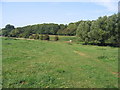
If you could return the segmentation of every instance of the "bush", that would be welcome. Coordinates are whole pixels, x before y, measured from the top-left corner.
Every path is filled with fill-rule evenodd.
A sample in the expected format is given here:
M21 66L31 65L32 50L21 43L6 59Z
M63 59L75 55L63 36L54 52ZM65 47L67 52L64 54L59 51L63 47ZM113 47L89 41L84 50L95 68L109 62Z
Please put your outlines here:
M48 40L49 42L49 38L50 39L48 34L46 34L43 38L43 40Z
M54 41L58 41L59 39L57 35L54 37Z
M43 40L44 39L42 33L40 36L40 40Z
M34 39L39 39L39 34L35 34L34 37Z
M39 34L34 34L30 36L29 35L29 39L39 39Z
M29 39L33 39L33 36L29 36Z

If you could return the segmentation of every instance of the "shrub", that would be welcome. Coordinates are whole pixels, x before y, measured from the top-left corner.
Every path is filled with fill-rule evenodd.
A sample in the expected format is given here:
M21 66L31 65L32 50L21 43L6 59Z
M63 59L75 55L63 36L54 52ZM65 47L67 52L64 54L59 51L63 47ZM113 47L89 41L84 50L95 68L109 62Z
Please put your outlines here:
M54 37L54 41L58 41L59 39L57 35Z
M34 34L30 36L29 35L29 39L39 39L39 34Z
M101 55L103 56L99 56L98 59L107 59L107 56Z
M34 37L34 39L39 39L39 34L35 34Z
M33 38L32 34L30 37L29 35L29 39L33 39Z
M49 42L49 38L50 39L48 34L46 34L43 38L43 40L48 40Z
M40 36L40 40L43 40L44 39L42 33Z

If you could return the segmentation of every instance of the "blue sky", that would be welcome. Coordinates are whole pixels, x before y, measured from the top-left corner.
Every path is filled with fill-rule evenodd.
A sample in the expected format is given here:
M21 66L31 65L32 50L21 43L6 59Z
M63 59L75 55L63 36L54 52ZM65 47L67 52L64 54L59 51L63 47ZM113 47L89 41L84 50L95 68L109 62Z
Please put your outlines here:
M15 26L16 27L30 25L34 24L49 23L56 23L61 24L59 23L67 24L71 22L74 22L82 20L92 20L96 19L100 16L108 15L108 16L113 14L116 13L117 13L117 2L112 2L112 4L109 2L104 3L102 2L2 2L0 5L2 5L2 22L1 27L3 27L7 24L11 24Z

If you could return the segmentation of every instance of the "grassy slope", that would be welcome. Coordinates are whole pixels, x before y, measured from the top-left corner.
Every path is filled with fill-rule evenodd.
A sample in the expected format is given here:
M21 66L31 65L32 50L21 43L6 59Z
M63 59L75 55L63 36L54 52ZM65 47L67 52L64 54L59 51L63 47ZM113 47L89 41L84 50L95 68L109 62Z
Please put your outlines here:
M117 87L118 82L117 75L118 63L117 59L118 55L118 48L107 47L89 46L85 46L77 44L72 44L61 42L43 41L33 40L35 41L29 40L7 40L3 39L3 87L20 87L35 88L46 87L44 88L53 87L51 88L58 87L65 87L74 88L72 87L78 88L76 87L85 88L99 88L108 87L106 88L113 87Z

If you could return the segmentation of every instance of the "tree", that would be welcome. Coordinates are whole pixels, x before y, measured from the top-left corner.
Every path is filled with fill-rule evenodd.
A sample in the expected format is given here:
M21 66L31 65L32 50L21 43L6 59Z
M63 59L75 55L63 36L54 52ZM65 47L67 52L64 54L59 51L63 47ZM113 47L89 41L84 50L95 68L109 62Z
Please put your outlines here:
M19 37L20 32L19 29L15 28L17 29L15 29L10 32L10 36L13 37Z
M85 45L86 44L89 42L89 38L88 33L90 32L90 28L91 22L89 21L85 22L87 21L84 21L80 23L78 27L76 33L78 34L76 34L78 38L79 36L79 40L84 41L85 41Z
M18 37L28 38L33 35L34 38L36 39L40 38L42 40L45 39L45 40L49 40L49 35L68 35L73 36L71 35L76 35L79 41L82 41L86 43L84 44L91 43L101 43L99 44L103 45L107 43L114 44L118 45L118 44L120 41L120 34L119 36L120 30L119 31L120 25L120 13L119 13L107 17L107 16L100 17L96 20L88 21L83 21L83 20L73 23L69 23L68 25L60 24L60 25L52 23L44 23L42 24L30 25L22 27L16 28L12 25L8 24L2 30L2 34L3 36ZM45 36L41 35L40 37L36 34L45 34ZM57 36L55 36L55 37L57 41Z
M106 37L106 33L107 35L106 31L102 30L100 27L100 26L97 21L96 21L92 23L90 32L88 34L89 37L91 42L94 43L99 43L103 45L105 43Z
M8 24L5 26L5 30L11 31L12 30L16 28L12 25Z
M108 17L107 22L107 28L106 26L108 33L109 31L108 38L108 42L115 44L117 44L119 41L119 32L118 28L119 28L120 19L118 15L120 14L115 14L113 15Z
M67 25L61 24L59 26L59 30L57 31L57 35L64 35L63 30L64 32L65 28L67 28Z
M75 35L76 33L77 25L73 23L70 23L67 28L68 32L67 30L68 34L69 35Z
M15 29L13 25L8 24L5 26L6 27L2 29L2 35L5 36L10 36L10 32Z

